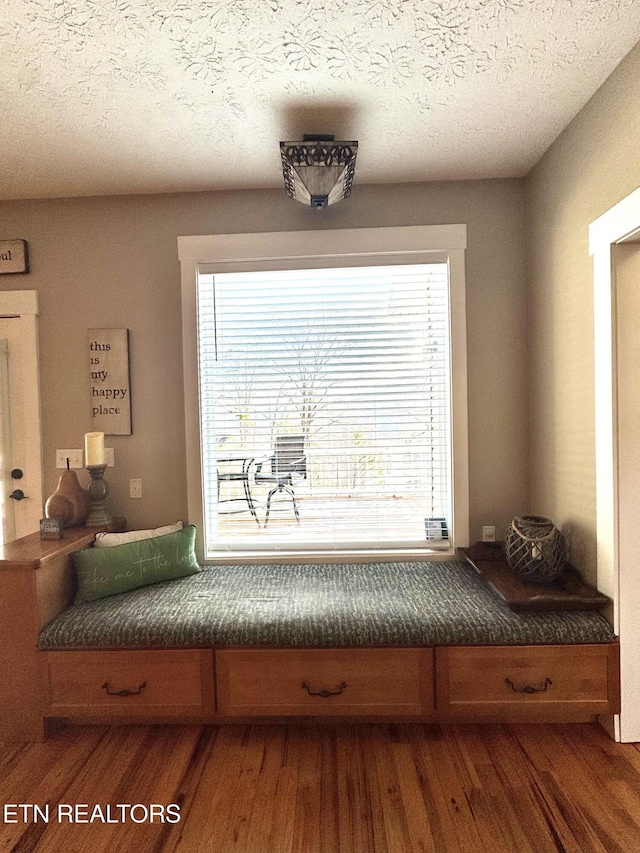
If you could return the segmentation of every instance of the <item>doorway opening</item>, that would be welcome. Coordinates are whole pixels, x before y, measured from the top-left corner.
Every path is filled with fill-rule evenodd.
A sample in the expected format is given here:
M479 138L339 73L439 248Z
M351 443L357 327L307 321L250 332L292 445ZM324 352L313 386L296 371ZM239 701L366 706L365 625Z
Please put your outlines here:
M640 499L640 449L636 447L638 380L640 373L640 356L637 352L637 318L640 312L640 290L638 283L640 263L640 187L590 225L590 250L594 266L596 460L597 554L598 588L613 599L614 629L620 638L621 678L621 713L614 720L615 738L624 742L640 741L640 658L637 653L640 643L640 624L637 619L637 602L640 595L640 570L638 566L640 539L636 508Z

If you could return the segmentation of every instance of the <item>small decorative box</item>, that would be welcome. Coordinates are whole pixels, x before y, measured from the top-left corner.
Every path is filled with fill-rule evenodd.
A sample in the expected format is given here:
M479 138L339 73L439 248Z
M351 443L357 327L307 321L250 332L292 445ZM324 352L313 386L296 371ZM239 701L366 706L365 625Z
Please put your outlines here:
M64 530L63 521L61 518L45 518L40 520L40 533L41 539L62 539Z

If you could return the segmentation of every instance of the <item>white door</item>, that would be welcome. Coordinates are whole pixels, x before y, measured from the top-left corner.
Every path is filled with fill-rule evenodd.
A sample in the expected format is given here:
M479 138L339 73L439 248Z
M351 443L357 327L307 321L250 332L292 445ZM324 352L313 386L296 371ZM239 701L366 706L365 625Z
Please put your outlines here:
M35 291L0 292L0 543L5 543L37 531L43 510L42 458L37 328L37 295Z

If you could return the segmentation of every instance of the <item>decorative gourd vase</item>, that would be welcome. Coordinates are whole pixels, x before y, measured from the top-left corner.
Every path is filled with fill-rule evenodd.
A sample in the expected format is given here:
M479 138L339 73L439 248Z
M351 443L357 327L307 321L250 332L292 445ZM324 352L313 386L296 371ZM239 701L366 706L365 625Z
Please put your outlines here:
M91 501L86 491L80 484L76 473L71 470L65 470L60 477L56 491L48 498L45 504L45 517L50 518L58 518L62 520L64 527L71 527L80 525L84 523L89 513Z
M566 546L564 537L549 518L530 515L516 516L507 530L505 538L505 550L508 563L520 578L524 581L536 584L550 585L564 569L566 562Z

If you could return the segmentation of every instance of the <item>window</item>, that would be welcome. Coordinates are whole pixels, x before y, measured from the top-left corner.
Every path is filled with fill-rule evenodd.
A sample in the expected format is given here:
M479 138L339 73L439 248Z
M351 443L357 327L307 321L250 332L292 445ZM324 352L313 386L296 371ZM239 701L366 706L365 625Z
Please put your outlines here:
M466 365L464 331L464 226L178 238L182 265L186 419L188 442L189 516L204 533L201 558L215 558L221 551L241 554L270 551L307 552L409 553L451 549L466 543L468 524L466 441ZM299 441L299 464L291 477L273 476L273 449L282 441ZM296 246L295 257L283 247Z

